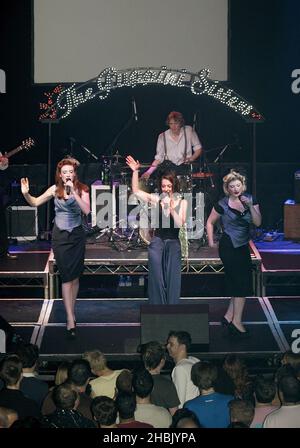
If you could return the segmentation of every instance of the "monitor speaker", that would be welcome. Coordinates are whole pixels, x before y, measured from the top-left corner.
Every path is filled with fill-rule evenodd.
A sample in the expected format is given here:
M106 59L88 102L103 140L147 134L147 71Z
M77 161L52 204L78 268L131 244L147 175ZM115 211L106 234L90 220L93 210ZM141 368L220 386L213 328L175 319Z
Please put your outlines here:
M191 335L192 341L192 349L199 351L207 351L209 344L209 323L208 319L209 309L208 305L192 304L180 305L147 305L141 306L141 344L151 341L156 341L165 344L170 331L186 331Z

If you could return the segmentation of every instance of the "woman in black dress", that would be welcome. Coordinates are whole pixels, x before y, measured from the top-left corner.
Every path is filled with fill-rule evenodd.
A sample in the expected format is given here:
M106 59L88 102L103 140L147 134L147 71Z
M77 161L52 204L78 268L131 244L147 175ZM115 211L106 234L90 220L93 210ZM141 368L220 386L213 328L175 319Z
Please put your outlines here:
M245 193L246 189L246 181L244 176L232 169L229 174L223 178L223 188L225 195L213 208L206 224L209 247L215 247L213 236L214 225L220 220L222 225L223 233L219 243L219 254L224 266L226 286L228 294L231 298L229 306L222 320L222 324L228 327L231 334L243 337L248 336L247 331L242 323L242 315L245 304L245 297L253 295L252 284L252 277L251 258L249 246L251 224L257 226L261 226L261 217L259 206L250 194Z
M30 206L39 206L54 198L55 212L54 226L52 232L52 246L55 258L62 281L62 294L67 317L67 334L71 337L75 337L75 328L76 324L75 313L75 304L79 288L79 278L84 268L85 240L85 233L82 227L82 214L86 215L90 213L90 205L89 190L87 186L79 181L77 175L77 168L79 163L75 158L67 157L58 163L56 171L55 184L51 186L40 196L34 197L29 194L29 182L27 178L21 178L21 184L22 194Z

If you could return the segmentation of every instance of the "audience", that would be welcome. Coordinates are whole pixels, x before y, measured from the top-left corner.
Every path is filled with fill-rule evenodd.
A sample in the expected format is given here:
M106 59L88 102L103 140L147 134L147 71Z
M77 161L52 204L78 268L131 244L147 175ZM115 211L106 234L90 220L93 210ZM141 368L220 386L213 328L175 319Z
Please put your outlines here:
M192 366L191 373L191 379L194 385L199 389L200 395L192 400L188 400L185 404L184 407L194 412L203 427L210 428L226 428L230 422L228 404L234 397L230 395L226 395L215 392L214 385L217 379L218 371L217 367L213 363L206 361L200 361Z
M96 426L93 421L85 417L77 410L79 402L79 393L73 388L71 384L65 383L55 387L52 394L54 403L56 408L54 412L44 417L43 421L45 426L51 428L95 428Z
M113 399L115 394L116 379L123 369L121 370L113 370L108 368L106 359L104 354L98 350L94 350L92 351L88 351L84 353L83 358L89 362L92 373L98 377L90 381L91 390L92 388L91 397L93 398L97 396L107 396Z
M167 428L170 426L172 419L170 414L165 408L157 406L151 403L150 397L153 387L153 379L151 374L145 369L137 369L133 374L133 382L132 380L133 390L136 395L136 399L137 405L135 413L135 419L139 421L148 423L152 425L156 428Z
M151 402L157 406L161 406L169 410L170 414L173 415L176 411L180 403L175 386L171 379L165 375L161 375L161 371L165 365L166 355L166 348L156 341L151 341L151 342L144 344L139 347L143 362L145 367L152 376L154 384L151 394Z
M254 410L254 404L250 401L238 399L235 399L231 401L230 400L229 404L230 422L229 428L230 427L250 428L251 423L252 423L255 411Z
M267 415L264 422L263 427L266 428L300 428L300 381L294 376L290 375L286 375L281 378L278 383L279 397L282 404L280 408Z
M22 372L23 374L20 386L20 390L24 393L24 395L33 400L37 403L40 409L44 400L48 393L49 388L47 383L37 377L38 362L39 356L39 351L38 346L30 343L18 345L20 346L16 349L16 353L19 357L22 363Z
M253 420L251 424L251 428L262 428L266 416L270 413L277 409L278 406L274 406L272 403L275 397L276 393L276 386L274 381L270 379L265 379L262 375L258 375L254 383L255 412Z
M119 392L115 400L117 409L119 413L119 421L118 428L153 428L153 426L148 423L139 421L135 419L136 404L136 395L132 392Z
M202 427L195 413L190 410L186 408L182 408L177 410L174 414L172 418L172 422L170 426L170 428L189 428L189 429Z
M171 331L168 336L167 343L167 347L169 354L173 359L175 363L175 366L172 372L172 379L176 388L178 396L180 402L179 407L182 408L185 402L199 396L199 389L191 382L191 370L193 365L199 361L197 357L188 356L188 352L190 349L192 341L189 333L185 331Z
M15 411L20 419L29 416L40 418L41 414L39 408L36 402L26 397L20 390L20 385L22 378L22 363L18 356L14 355L7 356L2 362L0 369L0 376L4 382L5 388L0 391L0 406L2 407L9 408Z
M97 423L99 428L115 428L117 427L116 423L118 412L116 403L113 399L105 396L100 396L94 398L91 405L91 409L94 419Z

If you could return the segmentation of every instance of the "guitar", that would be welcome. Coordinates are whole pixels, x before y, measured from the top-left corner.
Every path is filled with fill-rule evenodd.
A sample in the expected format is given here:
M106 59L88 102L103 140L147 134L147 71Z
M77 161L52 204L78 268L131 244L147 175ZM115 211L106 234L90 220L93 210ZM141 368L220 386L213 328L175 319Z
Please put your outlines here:
M19 152L24 149L28 149L35 145L35 141L30 137L26 139L21 142L23 143L14 149L2 155L2 157L9 158Z

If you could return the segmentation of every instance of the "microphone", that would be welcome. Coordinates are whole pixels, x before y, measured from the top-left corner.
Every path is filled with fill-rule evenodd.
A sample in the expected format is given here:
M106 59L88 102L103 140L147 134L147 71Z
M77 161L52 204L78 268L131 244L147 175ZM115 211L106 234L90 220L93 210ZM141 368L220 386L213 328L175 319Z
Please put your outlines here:
M75 143L76 141L77 140L73 137L69 137L70 142Z
M65 185L65 190L67 195L70 195L71 193L71 187L69 185ZM72 179L68 178L65 180L68 181Z
M135 121L136 121L137 123L138 119L136 104L135 99L136 98L132 97L133 113Z
M164 199L168 197L170 196L166 193L162 193L161 196L161 201L162 203L163 201L163 205L164 210L167 210L169 206L169 204L165 202L164 203L163 200Z
M240 201L246 210L247 208L248 210L249 206L246 202L241 199L242 197L242 195L240 195L239 198Z

